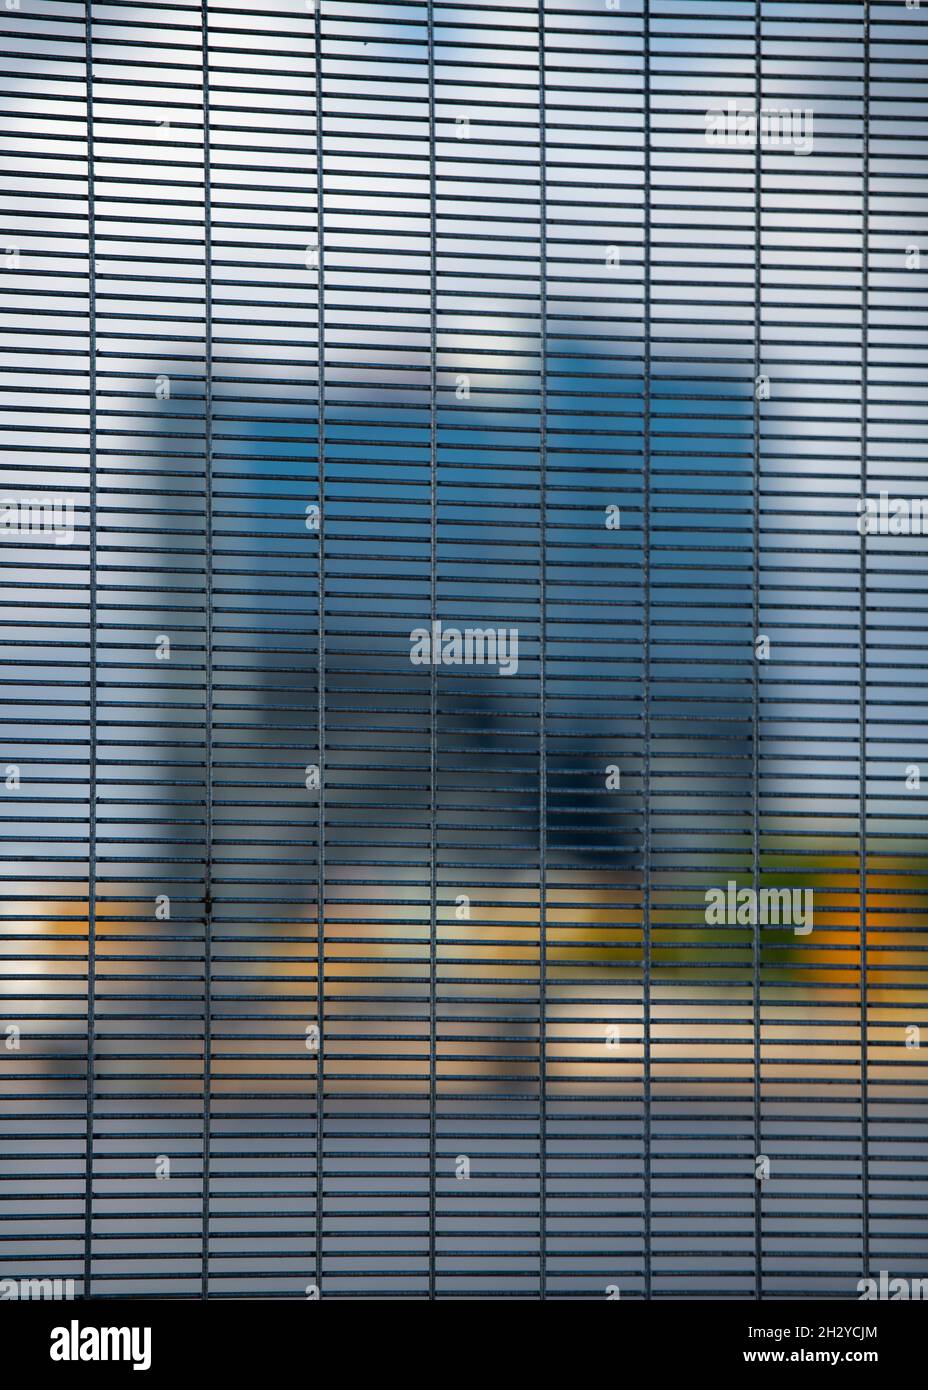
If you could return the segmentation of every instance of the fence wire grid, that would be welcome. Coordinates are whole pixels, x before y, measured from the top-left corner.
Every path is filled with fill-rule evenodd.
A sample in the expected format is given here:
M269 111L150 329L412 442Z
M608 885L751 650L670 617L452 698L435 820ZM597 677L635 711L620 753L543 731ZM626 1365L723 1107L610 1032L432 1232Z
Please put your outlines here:
M4 0L0 549L0 897L0 1290L9 1298L53 1280L79 1297L339 1299L852 1299L928 1289L925 979L928 918L926 660L926 12L915 0L618 0L488 4L446 0Z

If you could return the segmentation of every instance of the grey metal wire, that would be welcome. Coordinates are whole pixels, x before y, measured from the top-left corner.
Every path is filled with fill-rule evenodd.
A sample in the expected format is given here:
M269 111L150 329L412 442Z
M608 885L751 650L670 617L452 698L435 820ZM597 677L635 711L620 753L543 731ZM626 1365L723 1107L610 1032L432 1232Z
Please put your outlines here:
M613 1278L627 1297L712 1291L772 1298L801 1277L810 1297L833 1296L837 1274L810 1262L810 1235L833 1199L842 1279L919 1247L924 1077L899 1048L899 1010L923 1008L923 838L918 801L895 798L901 704L916 745L924 722L924 552L915 538L889 551L835 530L835 503L899 477L920 490L919 298L898 283L899 221L920 227L922 39L915 32L894 86L885 61L898 6L816 9L825 61L864 92L830 104L836 166L820 175L830 204L811 233L797 173L760 149L721 169L699 156L669 80L691 81L706 53L755 105L783 70L784 19L750 0L732 15L638 5L612 16L545 5L402 4L381 35L378 4L260 12L254 25L208 0L66 16L36 0L3 67L19 83L34 47L56 66L38 151L17 143L10 220L53 258L3 280L18 387L8 436L16 469L45 468L83 496L76 551L11 559L0 705L18 745L26 702L48 681L27 733L32 782L3 804L9 992L28 1009L45 1072L11 1056L8 1136L39 1176L26 1199L17 1168L0 1185L2 1206L82 1272L85 1293L167 1287L166 1297L300 1296L310 1276L325 1296L398 1296L596 1297ZM699 921L717 826L724 851L758 889L774 860L813 874L832 835L839 867L822 900L837 922L791 953L766 928L708 938ZM430 670L413 680L396 656L414 622L483 611L487 598L524 624L524 676L505 691ZM138 1165L156 1135L180 1154L181 1180L153 1193ZM836 1188L822 1203L805 1167L818 1105ZM789 405L747 402L746 385L771 364L800 421L799 445L786 432ZM450 1139L481 1153L476 1197L448 1184ZM292 796L292 771L315 732L321 787L308 805ZM139 656L170 614L174 660L160 685ZM621 800L590 786L609 740L626 756ZM790 647L763 676L744 639L765 624ZM634 1058L603 1058L592 1043L614 1016L633 1034ZM174 400L153 405L146 376L165 353L177 359ZM463 410L446 381L457 354L470 363L481 401ZM445 917L456 884L476 893L486 918L469 927ZM316 282L295 278L294 255L314 224L319 248ZM172 920L153 930L147 915L167 872L176 883ZM162 97L174 129L157 147L140 110ZM604 540L598 514L617 494L632 531ZM292 1060L294 1030L317 1018L318 1055ZM626 276L614 295L597 268L614 241ZM779 1185L751 1181L752 1162L773 1145ZM448 138L455 105L471 106L471 146ZM300 534L299 509L316 488L319 537ZM615 141L606 152L588 134L598 100ZM786 764L806 799L795 813L782 790ZM841 236L837 265L823 267L818 237ZM66 921L86 871L87 923ZM860 909L859 960L841 914ZM123 1253L129 1219L140 1229L131 1264ZM916 636L900 662L900 621ZM11 1221L0 1252L20 1250Z
M96 1000L97 782L97 453L96 373L97 369L95 246L93 38L92 0L85 0L85 67L86 89L88 308L89 492L88 522L90 546L89 575L89 626L88 679L89 691L88 738L89 748L87 883L88 927L86 975L86 1033L87 1037L84 1158L83 1289L85 1298L92 1294L93 1264L95 1105L96 1081Z

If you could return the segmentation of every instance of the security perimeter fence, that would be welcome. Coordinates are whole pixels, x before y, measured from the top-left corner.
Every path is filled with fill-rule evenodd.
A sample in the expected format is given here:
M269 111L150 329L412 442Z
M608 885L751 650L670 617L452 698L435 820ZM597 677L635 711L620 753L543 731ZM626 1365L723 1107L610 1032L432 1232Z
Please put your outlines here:
M163 0L3 0L2 347L2 871L0 1293L14 1299L59 1279L80 1297L830 1299L919 1295L928 1270L926 1066L921 1057L928 920L926 662L926 6L897 0L622 0L485 4L439 0Z

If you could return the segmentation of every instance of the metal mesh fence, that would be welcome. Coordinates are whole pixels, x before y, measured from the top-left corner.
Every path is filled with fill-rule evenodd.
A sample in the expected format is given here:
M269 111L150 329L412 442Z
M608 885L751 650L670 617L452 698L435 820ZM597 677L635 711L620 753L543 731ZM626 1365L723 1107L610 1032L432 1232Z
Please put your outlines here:
M927 1276L925 1068L920 1058L928 894L925 830L925 326L926 7L900 0L613 0L600 4L307 0L262 4L5 0L2 382L2 871L0 1281L71 1280L78 1295L230 1298L859 1298L863 1284Z

